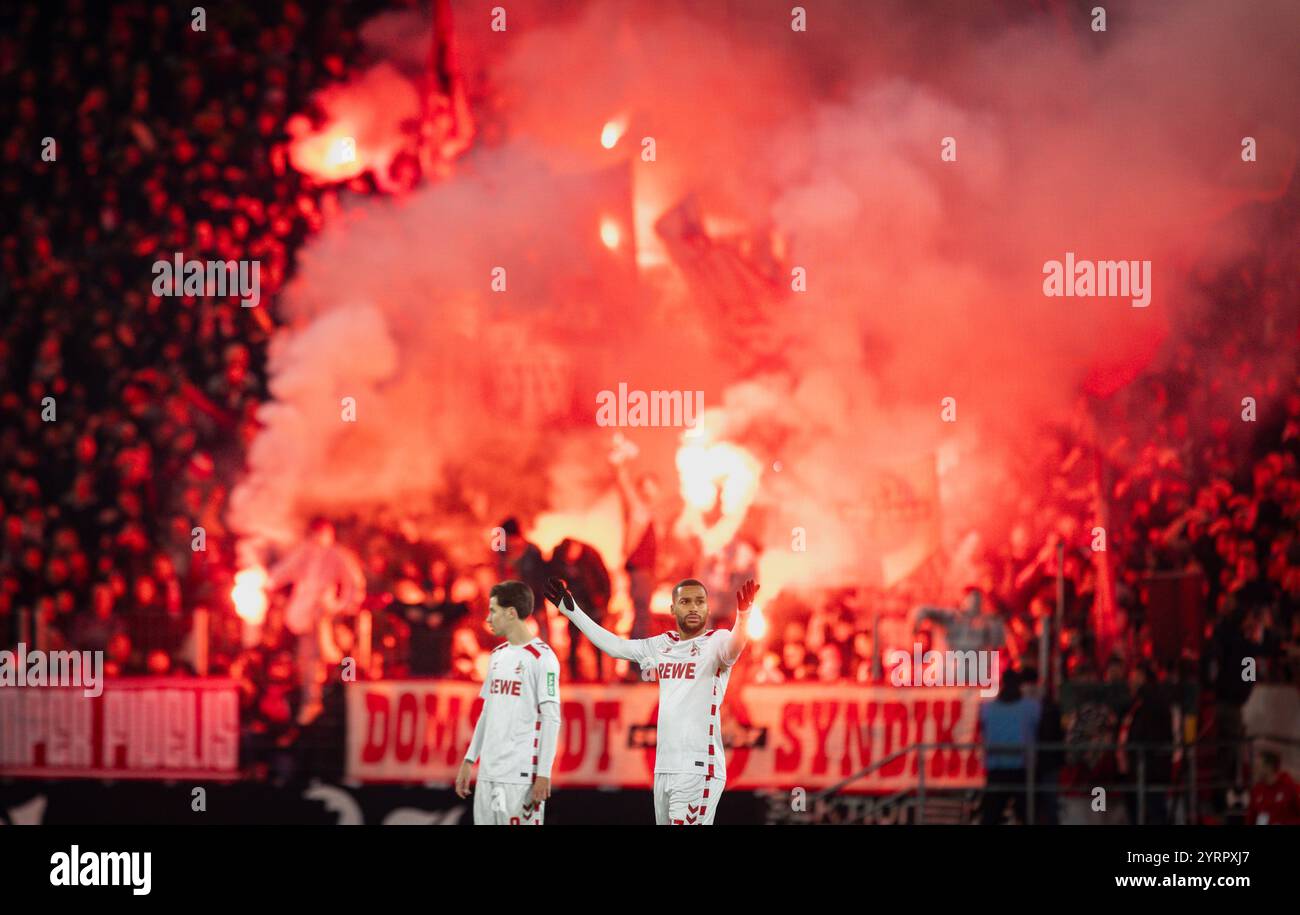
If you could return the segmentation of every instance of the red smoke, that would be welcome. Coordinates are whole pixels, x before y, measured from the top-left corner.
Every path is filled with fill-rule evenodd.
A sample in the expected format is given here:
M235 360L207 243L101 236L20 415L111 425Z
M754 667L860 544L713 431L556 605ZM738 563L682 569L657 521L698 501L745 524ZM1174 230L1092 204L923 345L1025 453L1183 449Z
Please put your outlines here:
M479 113L495 127L441 179L398 197L345 199L342 215L306 248L281 310L290 318L271 355L272 393L231 518L250 538L287 538L309 511L415 516L424 527L478 544L500 516L536 517L545 541L567 534L594 541L618 567L618 509L607 459L611 431L594 425L596 392L619 387L704 392L707 436L755 477L733 529L753 532L767 549L765 599L785 583L893 579L933 542L953 550L976 523L987 523L1014 450L1085 395L1106 398L1160 359L1179 314L1201 308L1188 274L1226 264L1254 245L1241 205L1273 197L1291 182L1300 107L1290 61L1300 7L1203 1L1164 6L1111 5L1108 33L1091 33L1087 15L1061 3L1049 14L998 15L959 3L918 11L910 4L819 3L809 9L809 32L791 32L787 10L766 4L593 3L557 14L548 3L511 4L507 32L492 32L487 7L466 3L456 19L465 72L482 81ZM372 23L373 53L395 62L319 99L325 123L295 128L294 166L327 180L354 173L323 165L339 134L355 134L358 169L388 169L420 101L409 73L428 47L427 23L399 14ZM1042 293L1042 264L1071 250L1089 258L1152 260L1152 305L1135 310L1126 298L1048 299ZM622 429L641 449L640 465L675 481L680 429ZM1269 150L1254 170L1240 163L1240 139L1254 133ZM913 511L905 545L882 514ZM358 422L340 422L342 398L356 400ZM793 529L807 533L807 551L791 550ZM956 140L956 161L939 156L946 137ZM806 291L791 290L793 269L805 270ZM956 422L940 421L946 397L954 400ZM495 268L506 268L506 291L492 288Z

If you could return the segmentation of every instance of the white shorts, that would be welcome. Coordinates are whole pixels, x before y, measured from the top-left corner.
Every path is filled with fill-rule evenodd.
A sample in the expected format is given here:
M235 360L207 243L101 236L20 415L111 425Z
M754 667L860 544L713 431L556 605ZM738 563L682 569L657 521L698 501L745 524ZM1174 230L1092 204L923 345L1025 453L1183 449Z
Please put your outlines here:
M712 825L720 798L725 786L725 781L691 773L656 773L654 777L654 798L656 825Z
M530 799L532 785L509 784L479 780L474 787L473 815L474 825L543 825L545 802L533 803Z

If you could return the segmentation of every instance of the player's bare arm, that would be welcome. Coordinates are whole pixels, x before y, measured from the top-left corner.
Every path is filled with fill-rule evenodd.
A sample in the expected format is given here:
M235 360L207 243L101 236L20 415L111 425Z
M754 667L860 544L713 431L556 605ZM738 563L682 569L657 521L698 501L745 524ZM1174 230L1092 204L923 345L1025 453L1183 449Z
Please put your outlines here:
M472 771L472 765L467 758L462 763L458 771L455 782L455 792L459 798L465 799L469 797L471 793Z

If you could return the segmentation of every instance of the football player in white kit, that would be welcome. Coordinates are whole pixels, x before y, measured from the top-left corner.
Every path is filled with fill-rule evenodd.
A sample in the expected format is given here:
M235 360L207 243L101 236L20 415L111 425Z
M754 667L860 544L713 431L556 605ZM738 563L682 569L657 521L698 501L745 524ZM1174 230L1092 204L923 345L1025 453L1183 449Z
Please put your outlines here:
M712 825L727 776L719 713L731 670L747 643L747 618L759 587L750 579L737 594L737 618L732 630L708 630L708 597L703 583L689 578L674 587L672 610L678 629L649 639L625 640L602 628L578 607L562 579L550 579L545 594L600 650L611 656L639 663L644 674L652 671L660 687L654 779L655 816L657 825Z
M468 750L456 777L455 791L462 798L469 797L473 763L479 761L479 778L474 794L473 815L475 825L543 825L545 800L549 799L552 767L560 728L559 662L547 643L533 636L523 621L533 612L533 591L521 581L504 581L491 588L488 623L494 634L507 639L491 652L488 671L480 695L485 700Z

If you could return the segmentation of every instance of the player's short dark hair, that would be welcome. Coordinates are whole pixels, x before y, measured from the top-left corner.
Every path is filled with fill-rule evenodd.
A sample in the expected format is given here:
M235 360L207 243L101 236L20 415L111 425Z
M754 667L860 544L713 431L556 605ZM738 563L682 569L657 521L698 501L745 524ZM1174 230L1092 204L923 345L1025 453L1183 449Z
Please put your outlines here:
M1271 750L1264 750L1260 752L1260 759L1263 764L1274 769L1280 769L1281 759L1279 753Z
M513 608L521 620L527 618L532 614L534 606L534 595L531 588L522 581L514 580L507 580L494 585L490 591L490 598L495 598L499 606Z
M705 590L706 597L708 593L707 589L701 581L692 578L688 578L680 581L675 585L672 591L673 600L675 601L681 588L688 586L697 586Z

